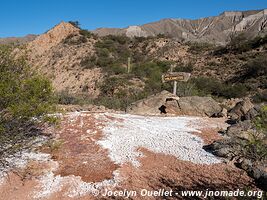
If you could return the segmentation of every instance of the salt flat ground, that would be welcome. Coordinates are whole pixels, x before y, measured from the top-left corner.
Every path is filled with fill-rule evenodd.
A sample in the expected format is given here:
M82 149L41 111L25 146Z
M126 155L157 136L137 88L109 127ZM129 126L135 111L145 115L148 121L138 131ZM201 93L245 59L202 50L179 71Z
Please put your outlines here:
M211 185L224 188L253 186L252 180L241 171L229 164L225 164L223 160L203 150L202 146L222 137L216 132L227 127L223 119L216 119L182 116L143 116L115 113L102 113L74 112L63 115L59 128L46 130L54 135L56 141L52 144L44 144L34 152L24 152L22 158L12 160L17 168L16 173L10 171L9 176L2 177L0 188L1 195L0 199L54 199L98 199L105 189L113 190L122 189L132 190L149 189L189 189Z

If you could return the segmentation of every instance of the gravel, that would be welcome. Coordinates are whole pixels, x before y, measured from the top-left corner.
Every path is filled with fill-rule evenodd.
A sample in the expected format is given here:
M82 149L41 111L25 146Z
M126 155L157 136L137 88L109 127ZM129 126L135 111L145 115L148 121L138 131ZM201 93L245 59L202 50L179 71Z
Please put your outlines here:
M109 155L112 161L113 161L117 164L121 164L129 162L138 167L140 164L137 158L143 155L138 149L140 147L146 148L151 151L158 153L162 153L175 156L179 159L189 161L198 164L211 164L218 163L221 161L211 154L202 149L203 145L204 145L202 139L190 133L200 131L196 130L202 125L191 125L194 124L199 124L202 118L192 117L169 117L141 116L126 114L115 114L107 113L105 115L124 120L112 120L106 119L107 123L103 131L105 136L97 143L109 150Z

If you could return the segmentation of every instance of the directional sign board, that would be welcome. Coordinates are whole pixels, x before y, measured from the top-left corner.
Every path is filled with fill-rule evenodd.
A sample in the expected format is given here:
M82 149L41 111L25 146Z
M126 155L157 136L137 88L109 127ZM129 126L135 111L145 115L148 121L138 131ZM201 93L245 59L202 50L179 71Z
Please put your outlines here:
M168 72L170 73L166 73L162 75L162 82L175 81L180 81L187 82L189 79L191 75L190 73L180 72Z

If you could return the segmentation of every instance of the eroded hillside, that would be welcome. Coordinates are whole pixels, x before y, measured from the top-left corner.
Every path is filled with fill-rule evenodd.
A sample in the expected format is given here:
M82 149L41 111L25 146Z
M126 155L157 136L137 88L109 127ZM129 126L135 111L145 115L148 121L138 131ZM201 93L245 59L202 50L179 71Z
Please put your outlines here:
M125 35L131 37L135 36L140 37L156 36L159 34L163 34L176 39L180 41L187 41L208 42L220 44L226 44L229 40L229 35L242 32L248 36L252 37L258 34L262 34L266 33L267 17L267 10L266 9L262 10L240 11L230 11L224 12L218 16L204 18L191 20L187 19L163 19L159 21L146 24L139 26L130 26L126 28L119 29L113 28L99 28L93 32L101 36L112 35Z
M139 37L129 38L125 36L111 36L99 37L70 23L62 22L47 32L39 36L34 40L26 45L27 52L31 64L43 74L52 80L55 90L60 93L71 103L79 101L74 99L73 96L86 96L86 99L92 101L96 99L97 103L107 105L109 100L114 100L113 104L110 108L122 108L127 104L151 94L161 91L163 89L171 90L171 84L161 83L161 74L170 70L171 66L177 71L183 71L192 73L192 81L187 84L180 85L181 90L186 90L186 88L194 88L187 94L181 91L178 95L182 96L187 95L201 95L210 94L227 98L238 97L264 91L266 88L266 71L265 66L266 62L266 37L257 37L250 39L243 35L239 35L232 37L230 42L225 46L216 46L208 43L180 42L174 39L162 35L155 37ZM205 82L209 85L215 85L214 88L221 88L221 91L217 92L212 88L208 88L202 87ZM127 74L127 66L130 57L131 70ZM259 70L254 73L250 72L257 68Z

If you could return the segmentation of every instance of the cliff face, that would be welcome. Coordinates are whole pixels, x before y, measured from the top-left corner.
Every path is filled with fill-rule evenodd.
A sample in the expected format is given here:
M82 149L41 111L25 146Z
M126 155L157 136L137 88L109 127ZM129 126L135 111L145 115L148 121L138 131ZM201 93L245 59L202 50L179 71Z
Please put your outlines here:
M253 36L267 32L267 9L262 10L250 11L239 12L241 11L235 12L236 11L225 12L218 16L212 17L203 18L194 20L182 19L165 19L155 22L139 26L130 26L126 28L122 29L113 29L105 28L97 29L93 32L101 36L108 35L125 35L130 37L137 36L155 36L159 34L163 34L177 39L183 41L197 41L212 42L216 43L225 44L228 39L230 34L238 32L243 32L249 36Z

